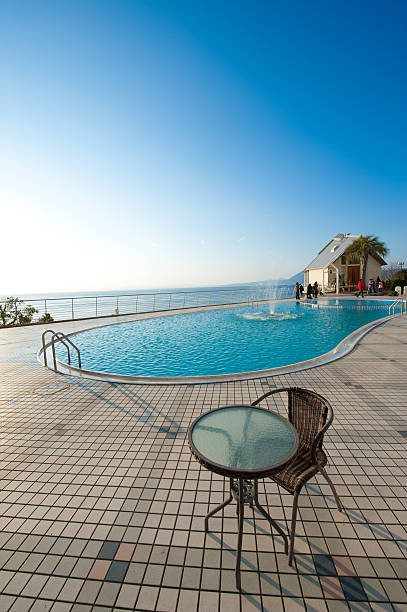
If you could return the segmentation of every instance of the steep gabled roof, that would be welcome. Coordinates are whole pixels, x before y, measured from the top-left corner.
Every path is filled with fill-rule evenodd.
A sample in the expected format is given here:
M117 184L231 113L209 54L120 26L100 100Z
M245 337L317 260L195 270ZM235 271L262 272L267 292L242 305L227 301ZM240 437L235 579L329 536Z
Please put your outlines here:
M378 254L374 253L370 253L371 256L378 261L379 264L383 266L383 265L387 265L387 262Z
M347 248L359 237L359 235L343 234L337 234L318 254L316 258L304 269L308 270L313 269L325 268L335 261L338 257L342 255Z

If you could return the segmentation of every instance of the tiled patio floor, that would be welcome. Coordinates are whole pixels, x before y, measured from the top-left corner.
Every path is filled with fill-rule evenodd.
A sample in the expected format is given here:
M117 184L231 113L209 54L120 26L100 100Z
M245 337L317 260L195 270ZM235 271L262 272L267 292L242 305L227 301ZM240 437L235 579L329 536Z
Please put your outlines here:
M300 610L341 612L347 610L407 611L407 319L396 318L368 334L351 354L332 364L289 375L240 382L178 386L152 386L113 384L66 377L46 370L36 362L35 353L40 346L41 326L0 330L0 406L1 422L0 477L0 611L32 611L149 610L190 612L267 610L288 612ZM269 535L268 525L260 515L246 508L242 563L242 593L235 592L234 571L237 522L233 505L211 521L213 532L205 536L203 516L224 497L225 481L201 467L190 455L185 435L192 420L204 411L231 403L250 403L270 387L295 385L313 389L331 400L336 417L324 444L330 458L328 470L346 509L342 515L337 511L328 486L320 477L312 481L301 496L294 566L289 568L280 538ZM285 529L293 499L269 481L260 484L260 500ZM65 331L90 325L86 322L53 325ZM284 407L270 402L270 407L284 413Z

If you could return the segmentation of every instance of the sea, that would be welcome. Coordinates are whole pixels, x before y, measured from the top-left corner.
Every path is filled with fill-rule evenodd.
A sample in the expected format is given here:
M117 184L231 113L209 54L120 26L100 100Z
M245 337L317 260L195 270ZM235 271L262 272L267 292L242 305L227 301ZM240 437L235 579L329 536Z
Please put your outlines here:
M25 305L33 306L36 310L32 322L37 322L46 315L57 321L143 312L148 312L181 308L233 303L258 300L287 298L292 296L294 292L294 284L281 284L277 281L266 281L241 284L225 285L132 290L89 291L83 292L33 293L21 294L14 296L24 300ZM4 301L7 296L3 296L0 301Z
M18 295L19 299L28 300L59 299L64 298L81 298L102 296L107 297L112 297L128 295L135 295L161 293L163 294L170 293L191 293L202 291L214 291L240 289L249 289L258 286L265 286L265 283L249 283L245 284L228 285L214 286L208 286L186 287L143 289L136 289L87 291L38 293L27 293ZM4 300L4 296L0 299Z

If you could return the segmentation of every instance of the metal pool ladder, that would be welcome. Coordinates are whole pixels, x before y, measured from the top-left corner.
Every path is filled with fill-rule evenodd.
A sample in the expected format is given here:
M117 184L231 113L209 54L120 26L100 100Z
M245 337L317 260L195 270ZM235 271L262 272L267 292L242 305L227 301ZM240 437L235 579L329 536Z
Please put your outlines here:
M407 313L407 299L406 301L402 299L399 299L395 301L389 306L389 315L390 317L393 313L393 317L395 315L395 311L397 306L400 305L401 309L401 313L403 316L404 312L404 305L406 309L406 315Z
M81 361L80 352L77 346L61 331L57 332L49 329L43 332L42 337L42 342L44 361L44 365L48 368L47 357L47 348L45 343L45 339L47 332L52 334L50 343L51 345L53 358L54 370L57 373L57 363L55 349L55 340L59 341L66 347L68 356L68 364L71 364L71 359L69 345L76 350L77 354L78 362L78 367L81 368Z

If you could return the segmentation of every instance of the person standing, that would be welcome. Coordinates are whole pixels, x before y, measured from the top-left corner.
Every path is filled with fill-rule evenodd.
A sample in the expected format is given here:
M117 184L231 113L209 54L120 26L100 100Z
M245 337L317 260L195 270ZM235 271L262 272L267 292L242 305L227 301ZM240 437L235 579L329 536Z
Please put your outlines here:
M300 286L298 282L296 282L295 286L295 290L296 300L299 300L300 298Z
M312 287L311 283L308 283L307 288L307 296L306 294L307 299L312 299Z
M318 286L318 284L316 280L313 286L313 292L314 298L317 298L318 296L319 291Z
M364 297L363 292L365 288L365 284L363 280L361 278L358 283L358 288L359 290L357 294L356 293L356 297L358 297L361 295L362 299Z
M374 283L373 279L369 279L368 286L368 292L367 290L368 295L374 293Z

